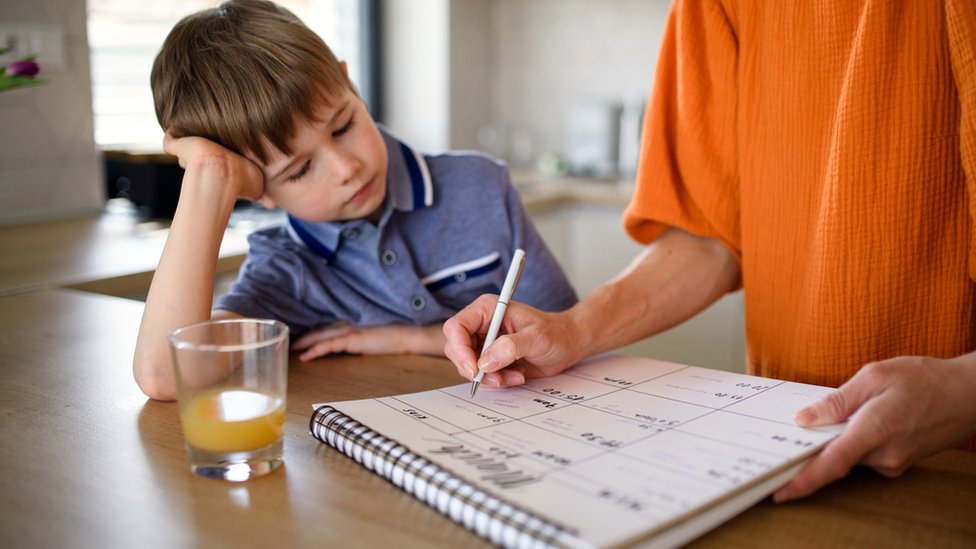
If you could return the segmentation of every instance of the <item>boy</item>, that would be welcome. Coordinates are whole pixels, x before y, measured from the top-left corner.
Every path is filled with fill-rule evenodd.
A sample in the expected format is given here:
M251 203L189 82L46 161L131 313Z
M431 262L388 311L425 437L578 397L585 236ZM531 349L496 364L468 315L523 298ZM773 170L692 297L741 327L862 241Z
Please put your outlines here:
M213 318L271 317L288 324L305 361L331 352L443 354L442 322L483 293L499 291L514 249L524 248L528 256L517 299L549 311L563 310L576 302L575 292L529 221L502 165L478 154L422 156L375 125L342 65L320 39L288 11L264 0L232 0L184 18L172 29L154 63L151 78L158 120L166 132L163 149L176 156L186 171L170 233L149 292L134 357L134 375L141 389L153 399L176 398L165 335L177 327ZM248 258L230 292L213 303L213 285L218 248L232 209L236 198L252 199L288 212L287 224L252 234Z

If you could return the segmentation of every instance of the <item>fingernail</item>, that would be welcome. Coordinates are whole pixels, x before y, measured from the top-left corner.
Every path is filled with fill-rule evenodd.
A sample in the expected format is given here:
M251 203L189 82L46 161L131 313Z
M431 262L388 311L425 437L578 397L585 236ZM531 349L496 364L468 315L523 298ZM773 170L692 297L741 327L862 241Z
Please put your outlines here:
M515 371L503 371L502 374L506 385L509 386L520 385L524 383L525 379L523 375L519 372Z
M491 370L491 368L497 365L497 361L493 359L489 358L489 359L479 363L479 368L485 370Z
M794 419L797 424L801 426L809 426L814 425L818 418L816 412L811 408L805 408L800 410L795 414Z
M462 366L464 368L468 378L473 379L477 374L477 367L470 363L466 363Z
M490 387L499 387L500 385L499 381L500 377L498 374L493 373L489 374L485 374L482 381L482 385Z

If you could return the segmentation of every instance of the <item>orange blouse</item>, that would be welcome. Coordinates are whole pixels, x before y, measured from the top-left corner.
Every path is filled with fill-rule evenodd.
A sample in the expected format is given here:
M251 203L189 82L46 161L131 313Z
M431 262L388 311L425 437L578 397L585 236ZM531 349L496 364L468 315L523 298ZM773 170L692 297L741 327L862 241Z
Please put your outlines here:
M740 262L745 297L749 371L759 375L837 386L868 362L903 355L954 357L976 349L976 235L972 221L976 212L976 3L971 0L915 1L858 0L825 2L786 1L678 0L674 3L658 60L656 79L645 123L636 193L624 216L624 226L637 241L651 242L669 225L721 240Z

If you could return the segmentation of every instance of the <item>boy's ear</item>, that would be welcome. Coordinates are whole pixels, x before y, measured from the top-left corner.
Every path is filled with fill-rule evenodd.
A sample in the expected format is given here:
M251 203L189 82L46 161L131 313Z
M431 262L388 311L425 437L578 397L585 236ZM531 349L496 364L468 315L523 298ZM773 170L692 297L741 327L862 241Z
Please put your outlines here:
M272 210L277 208L277 206L273 200L266 195L262 195L257 201L259 203L266 209Z
M343 73L346 78L348 83L350 87L357 97L362 97L357 87L349 77L348 72L348 67L346 61L339 61Z

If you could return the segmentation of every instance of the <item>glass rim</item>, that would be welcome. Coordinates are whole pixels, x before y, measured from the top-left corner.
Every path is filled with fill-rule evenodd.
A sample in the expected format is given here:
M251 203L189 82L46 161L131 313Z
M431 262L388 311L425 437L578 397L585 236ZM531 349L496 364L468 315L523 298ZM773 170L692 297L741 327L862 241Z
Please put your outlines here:
M271 319L249 318L234 318L232 319L206 320L174 329L166 336L171 347L178 350L191 349L210 352L234 352L251 350L276 344L287 339L289 335L289 327L281 321ZM179 338L191 331L205 326L224 325L232 324L242 325L247 324L273 326L280 331L275 335L257 342L225 344L199 343Z

